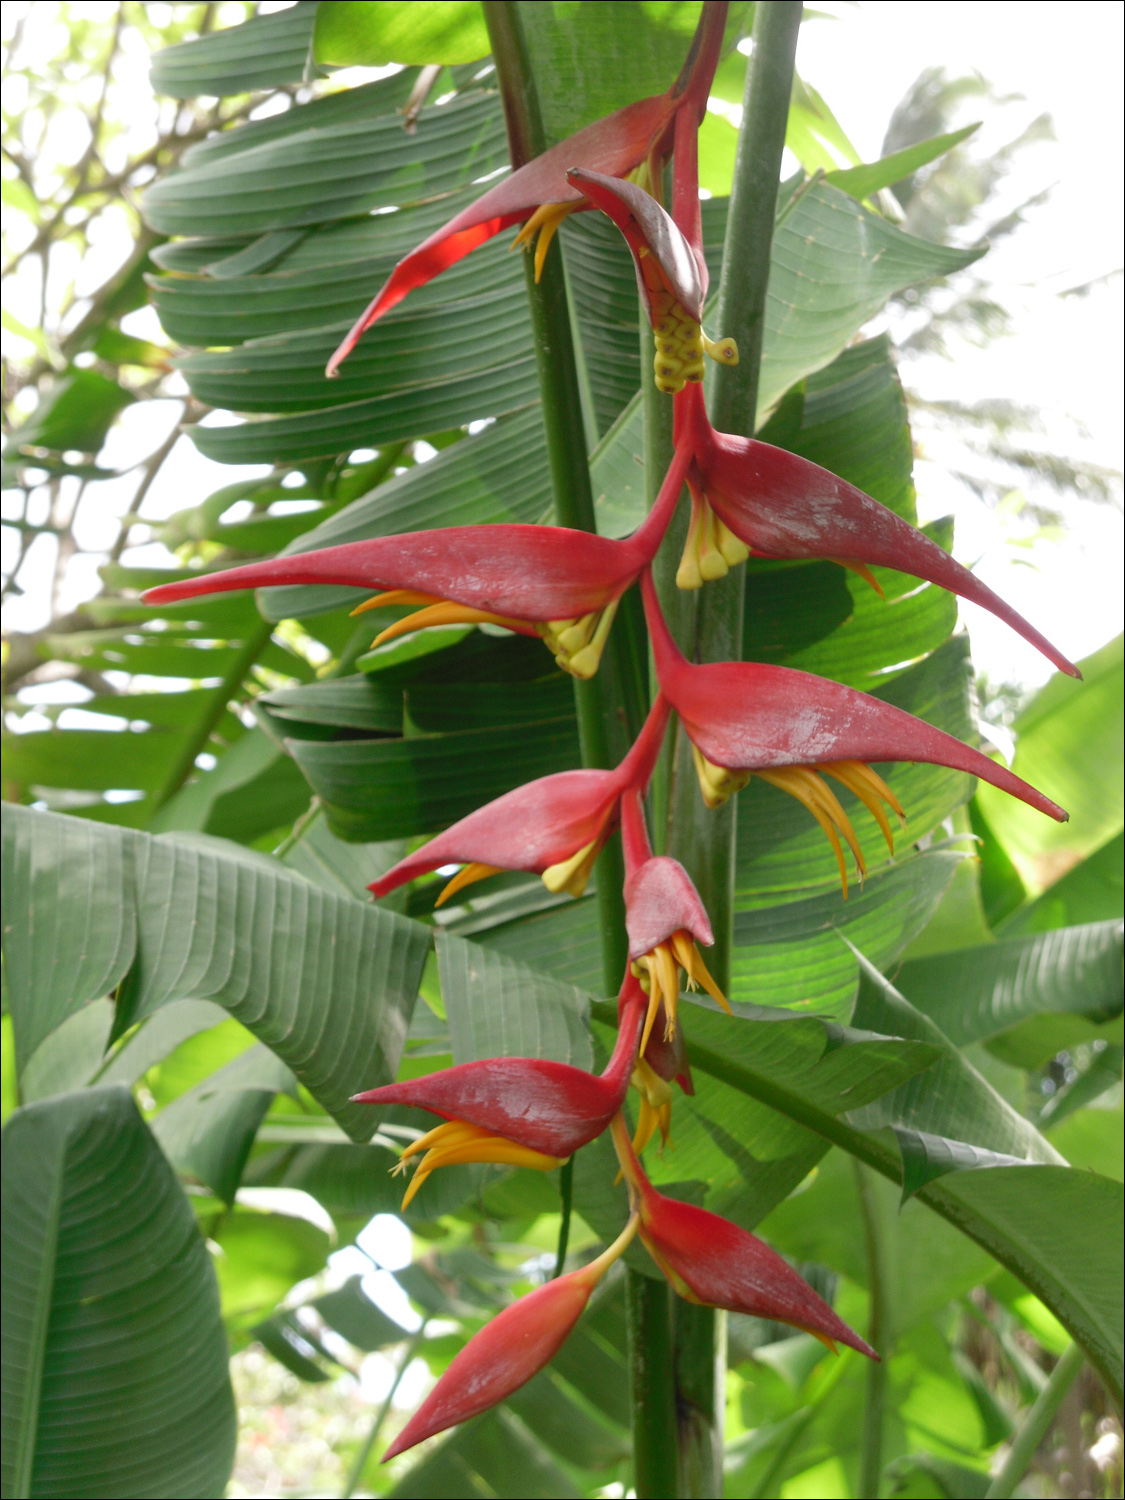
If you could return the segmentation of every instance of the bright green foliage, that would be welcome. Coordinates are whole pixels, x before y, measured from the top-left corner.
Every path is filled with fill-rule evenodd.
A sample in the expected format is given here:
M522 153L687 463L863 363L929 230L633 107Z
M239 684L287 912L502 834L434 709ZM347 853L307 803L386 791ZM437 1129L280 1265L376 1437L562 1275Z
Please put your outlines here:
M574 696L539 642L455 625L368 649L377 626L347 618L362 595L343 588L273 589L152 610L138 591L179 574L122 560L122 541L84 612L12 648L14 686L47 657L83 674L106 729L57 727L7 736L4 864L6 1101L17 1107L5 1132L5 1400L13 1494L220 1494L231 1466L233 1415L223 1344L254 1341L318 1390L374 1350L439 1374L474 1332L552 1267L560 1224L558 1175L461 1166L433 1174L403 1216L415 1235L415 1264L394 1274L424 1325L413 1338L352 1278L291 1294L379 1213L398 1212L397 1150L434 1117L349 1104L357 1090L487 1056L531 1056L601 1067L615 1034L602 976L597 895L554 897L533 877L497 875L435 912L436 880L368 905L363 888L418 841L528 778L581 764ZM671 1149L649 1162L657 1186L762 1232L860 1331L882 1318L884 1493L976 1495L1045 1378L1028 1344L1058 1357L1073 1337L1120 1400L1120 1091L1121 1067L1121 641L1084 662L1085 682L1054 677L1018 717L1015 770L1072 809L1062 828L960 774L921 764L883 767L910 820L893 859L847 792L871 872L843 903L831 852L802 807L758 780L739 796L731 1018L685 994L681 1011L696 1093L676 1098ZM48 328L57 376L35 368L41 401L9 439L4 461L30 496L41 473L98 480L100 450L117 413L163 390L162 352L117 327L149 295L192 394L195 444L219 462L270 465L269 474L196 496L155 531L183 570L451 524L550 521L553 500L522 268L500 240L483 247L395 309L328 383L324 360L400 257L471 200L509 158L480 6L321 2L185 39L199 17L175 22L153 64L157 92L189 103L165 136L135 261L105 293L80 341ZM973 263L979 254L920 239L880 212L881 193L969 136L960 130L863 165L821 97L796 80L787 136L803 170L780 190L758 406L760 436L831 469L914 522L912 431L890 336L856 337L893 296ZM623 1274L613 1272L552 1364L504 1405L383 1471L376 1461L400 1416L393 1409L353 1482L389 1495L582 1495L633 1482ZM975 735L972 664L948 594L877 568L885 599L832 564L756 561L745 567L744 656L860 686L969 742ZM859 1362L789 1328L732 1316L728 1330L727 1495L858 1493L866 1393ZM633 269L608 223L580 214L562 227L595 508L603 535L628 535L645 513L639 324ZM697 3L549 4L518 4L551 139L670 84L696 24ZM604 1138L575 1158L572 1266L621 1227L625 1200ZM705 252L719 285L736 132L711 114L702 134ZM714 92L738 101L746 59L728 48ZM406 63L387 77L339 88L333 68ZM731 48L751 7L731 6ZM1090 1372L1086 1404L1109 1411Z

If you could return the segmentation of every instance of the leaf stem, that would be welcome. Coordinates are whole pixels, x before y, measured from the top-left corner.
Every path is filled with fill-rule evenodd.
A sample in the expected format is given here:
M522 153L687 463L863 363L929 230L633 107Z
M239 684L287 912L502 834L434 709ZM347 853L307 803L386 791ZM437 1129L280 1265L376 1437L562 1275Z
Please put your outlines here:
M1013 1441L1005 1461L986 1492L986 1500L1008 1500L1027 1470L1035 1453L1046 1434L1066 1394L1084 1363L1085 1354L1077 1343L1071 1343L1063 1353Z
M400 1360L391 1385L373 1421L366 1438L353 1464L341 1495L341 1500L350 1500L361 1480L371 1454L379 1437L402 1379L424 1337L426 1326L425 1320L408 1343Z
M879 1205L869 1170L853 1158L853 1164L865 1239L869 1301L868 1343L885 1357L879 1362L869 1361L866 1368L858 1493L878 1500L882 1471L883 1426L886 1392L886 1357L890 1351L888 1304L889 1283L886 1245Z

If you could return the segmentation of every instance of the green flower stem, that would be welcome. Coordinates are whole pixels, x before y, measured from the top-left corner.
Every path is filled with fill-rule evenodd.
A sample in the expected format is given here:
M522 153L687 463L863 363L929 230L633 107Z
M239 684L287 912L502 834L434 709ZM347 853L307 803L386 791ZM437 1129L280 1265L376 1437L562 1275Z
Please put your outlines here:
M885 1405L887 1360L892 1342L888 1303L890 1280L887 1263L887 1247L879 1203L869 1169L853 1160L866 1248L869 1301L868 1341L883 1357L882 1362L868 1361L865 1373L865 1388L861 1444L859 1493L878 1500L882 1475L883 1422Z
M987 1500L1008 1500L1023 1477L1048 1430L1066 1394L1084 1363L1085 1355L1077 1343L1072 1343L1063 1353L1021 1427L1000 1470L986 1491Z
M672 1296L667 1283L626 1267L626 1303L634 1450L634 1487L638 1500L667 1500L678 1495L676 1403L672 1377L673 1359Z
M524 258L556 523L575 529L596 532L580 387L560 244L556 236L536 283L530 255ZM485 0L484 9L504 108L512 163L517 168L546 147L534 79L516 7L511 0ZM622 637L615 631L607 644L598 678L575 684L575 701L583 766L606 768L616 763L629 742L624 703L618 703L605 684L619 685L634 675L621 660ZM624 872L619 840L613 839L603 852L595 869L604 984L611 995L619 988L627 959L622 892Z

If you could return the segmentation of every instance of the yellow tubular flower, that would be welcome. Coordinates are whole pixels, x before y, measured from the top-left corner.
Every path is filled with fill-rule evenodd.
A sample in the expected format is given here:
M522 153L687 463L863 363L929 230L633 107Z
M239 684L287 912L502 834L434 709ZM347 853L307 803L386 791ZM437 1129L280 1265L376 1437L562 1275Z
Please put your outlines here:
M750 548L733 534L714 512L706 499L693 491L691 519L683 553L676 576L677 587L686 590L700 588L702 583L726 576L730 569L750 557Z
M703 799L707 808L713 810L723 805L728 799L746 786L754 773L750 771L733 770L715 765L707 759L693 742L692 752Z
M404 1195L402 1209L407 1207L427 1177L434 1171L444 1166L474 1163L491 1163L511 1165L546 1171L561 1165L562 1159L546 1155L496 1135L480 1127L461 1121L451 1121L440 1125L409 1145L392 1171L395 1175L405 1172L409 1159L421 1152L425 1152Z
M579 679L587 680L596 674L604 647L620 601L615 600L603 609L575 618L544 622L536 627L561 668Z
M544 871L541 878L546 888L554 894L566 893L576 898L583 894L604 841L600 836L590 842L567 860L551 866Z
M661 1152L665 1145L671 1145L670 1134L671 1110L673 1094L671 1086L657 1074L643 1058L638 1058L630 1082L640 1095L638 1125L633 1140L633 1149L640 1156L658 1127L661 1135Z
M435 902L435 909L443 905L455 894L466 886L502 872L502 867L489 865L477 862L468 863L448 882Z

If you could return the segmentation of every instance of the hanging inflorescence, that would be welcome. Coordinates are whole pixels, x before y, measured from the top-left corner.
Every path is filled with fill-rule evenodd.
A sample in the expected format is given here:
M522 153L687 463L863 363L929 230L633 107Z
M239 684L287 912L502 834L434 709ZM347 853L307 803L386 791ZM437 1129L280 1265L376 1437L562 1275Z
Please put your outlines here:
M440 900L499 870L534 872L552 891L581 896L605 841L620 827L624 851L628 967L620 985L618 1043L602 1075L538 1059L485 1059L358 1095L359 1103L421 1106L445 1120L404 1152L400 1170L415 1166L405 1202L434 1170L455 1163L488 1162L551 1170L609 1129L629 1194L630 1216L621 1236L596 1259L513 1303L463 1349L385 1456L391 1456L503 1400L553 1358L606 1270L638 1236L677 1293L688 1300L780 1321L877 1357L783 1260L758 1239L710 1212L663 1196L650 1183L638 1158L653 1137L669 1135L674 1085L691 1092L690 1070L676 1018L682 984L703 990L730 1011L700 952L714 941L696 886L678 861L652 854L643 803L672 712L688 736L705 806L715 809L758 776L801 801L834 848L847 897L846 844L861 880L866 868L858 835L829 782L845 786L870 813L893 852L890 812L904 821L904 810L869 762L924 761L970 772L1061 821L1064 810L983 754L897 708L840 684L784 667L738 662L695 665L684 659L664 621L650 570L686 486L693 511L677 584L697 589L750 557L833 560L869 579L874 564L906 571L990 609L1072 676L1077 670L996 595L916 528L859 490L797 455L712 427L701 389L705 358L737 364L735 343L703 332L707 277L700 230L695 141L719 53L727 5L707 0L686 69L669 91L595 123L512 174L404 258L328 364L330 375L368 327L405 296L503 228L522 223L521 244L538 236L537 271L558 223L569 213L599 208L622 230L654 332L656 385L674 400L674 456L648 519L631 537L618 541L560 528L513 525L464 527L378 538L163 586L145 596L152 603L269 584L343 584L380 590L361 610L408 604L419 611L385 630L379 640L436 624L490 622L544 640L561 668L582 679L594 675L621 596L638 582L660 688L639 736L616 770L578 770L540 778L474 812L395 865L370 887L378 898L443 866L461 865ZM669 214L651 193L672 150L676 214ZM621 1110L630 1085L639 1097L637 1130L631 1140Z

